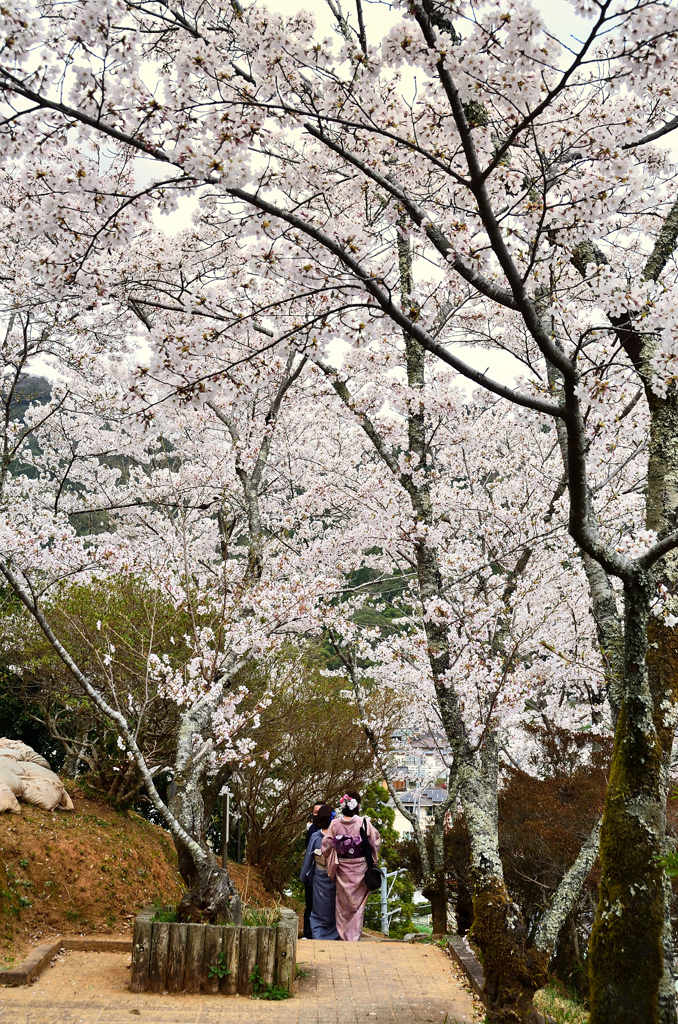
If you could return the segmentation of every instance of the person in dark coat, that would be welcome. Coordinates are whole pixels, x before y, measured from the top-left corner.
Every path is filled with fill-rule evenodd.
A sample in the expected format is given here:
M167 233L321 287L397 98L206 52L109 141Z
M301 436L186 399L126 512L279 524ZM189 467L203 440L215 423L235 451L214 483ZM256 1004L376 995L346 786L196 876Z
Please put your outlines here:
M304 881L305 899L304 921L303 928L303 938L312 939L312 932L310 919L313 908L313 883L311 878L308 882ZM306 846L307 850L314 835L319 832L319 827L317 824L317 813L323 805L323 801L317 800L314 804L307 826Z
M336 884L334 878L329 877L325 858L321 850L321 844L332 820L333 810L329 805L323 805L315 816L319 829L315 831L308 843L300 878L306 884L311 883L313 888L313 907L310 917L312 938L322 940L338 940L339 936L337 931L335 914L336 894Z

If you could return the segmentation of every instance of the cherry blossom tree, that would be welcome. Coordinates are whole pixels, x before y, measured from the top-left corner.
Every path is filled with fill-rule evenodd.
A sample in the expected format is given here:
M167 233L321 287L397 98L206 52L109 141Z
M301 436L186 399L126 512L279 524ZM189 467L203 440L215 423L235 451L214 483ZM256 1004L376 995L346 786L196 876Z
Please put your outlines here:
M560 42L531 5L422 3L393 8L378 46L341 14L337 36L319 40L306 13L284 18L261 7L136 5L49 4L36 13L8 4L1 51L5 156L23 161L26 229L56 238L41 274L56 293L77 283L96 309L114 294L147 315L110 252L127 247L152 209L171 213L182 191L200 191L199 227L207 260L247 258L260 280L281 285L279 298L246 283L243 265L231 267L235 297L224 310L221 290L212 305L201 275L177 274L168 303L166 282L146 279L142 299L195 312L239 336L255 324L276 342L323 353L322 341L338 334L368 351L386 324L491 393L553 420L559 436L571 537L583 552L617 722L614 758L601 835L602 895L590 953L593 1021L639 1021L674 1014L666 983L665 880L657 858L664 850L664 818L674 726L675 450L675 314L672 291L676 220L672 162L660 141L675 127L673 50L678 14L669 2L572 4L585 23L578 44ZM527 947L505 886L477 769L461 774L459 791L472 833L477 928L484 951L491 1016L530 1015L530 991L544 966ZM641 401L651 415L646 520L621 543L602 516L596 489L601 460L590 453L600 427ZM450 743L460 741L462 715L448 712L449 626L426 613L431 669ZM473 368L462 356L464 341L508 350L525 364L524 379L511 386ZM420 545L419 588L428 609L443 599L431 547ZM156 162L158 179L135 177L135 154ZM72 124L79 125L80 147L76 155L62 151ZM404 284L402 247L412 250L412 285ZM425 486L417 485L418 517L427 525ZM623 622L610 576L623 583ZM408 443L423 474L415 429ZM491 742L477 753L492 760ZM195 325L188 346L202 333Z
M472 776L483 801L469 827L477 836L482 827L487 845L498 844L496 809L499 763L526 764L530 758L528 724L603 731L613 728L605 668L599 651L586 574L576 549L568 542L562 504L562 472L556 431L541 417L512 417L502 402L470 402L434 364L426 369L411 341L403 354L388 340L380 359L356 349L338 373L322 363L322 371L345 406L346 428L369 439L372 452L351 476L339 455L348 445L335 427L337 458L332 478L325 452L320 485L325 502L337 504L345 491L365 511L336 546L345 558L358 551L385 589L396 587L400 616L386 635L344 624L343 645L334 641L354 688L358 714L396 805L410 822L420 852L426 887L435 905L437 930L444 930L446 897L442 866L442 829L446 812L456 803L460 775ZM418 715L421 729L442 728L444 711L454 720L459 735L451 741L450 797L436 816L433 864L417 817L406 810L394 786L388 750L378 743L363 701L375 683L392 686L395 680L406 691L411 722ZM638 409L623 438L614 427L618 453L606 462L597 487L608 513L607 528L620 535L630 522L642 522L635 486L644 479L644 462L638 458L647 425ZM596 855L597 828L558 893L540 928L536 949L550 955L562 924ZM444 634L449 663L440 686L434 687L430 663L430 625ZM435 602L420 593L418 567L422 549L438 564ZM408 436L419 429L426 473L413 458ZM605 451L611 435L602 423L594 450ZM420 386L412 388L412 361L420 370ZM371 367L390 366L389 375L375 375ZM430 506L425 519L417 511L425 498ZM411 372L397 374L398 361ZM359 436L350 449L359 450Z
M190 889L180 911L186 919L238 914L237 897L226 870L221 869L207 846L201 784L206 772L216 782L251 750L258 712L256 703L245 716L239 708L245 693L238 674L253 658L264 662L289 632L304 634L317 595L333 585L308 543L297 550L283 538L294 525L287 500L296 483L289 473L292 430L277 430L282 404L303 368L303 357L273 358L264 366L246 362L242 373L191 404L175 400L176 386L156 387L153 413L135 397L120 350L109 344L106 357L77 359L78 340L57 336L56 312L45 304L36 311L13 283L7 300L2 372L4 409L0 571L88 699L115 725L123 751L134 760L154 806L169 826L178 848L180 870ZM72 589L116 587L121 579L130 580L155 608L147 636L137 630L131 650L122 648L114 620L98 621L95 629L78 619L80 661L66 642L62 608ZM169 804L161 800L152 778L164 764L148 765L152 750L141 745L161 701L176 707L177 722ZM53 358L61 375L47 403L31 403L20 418L13 416L14 399L30 364L38 356ZM161 626L159 606L171 608L184 624L176 638ZM139 675L130 677L130 656Z

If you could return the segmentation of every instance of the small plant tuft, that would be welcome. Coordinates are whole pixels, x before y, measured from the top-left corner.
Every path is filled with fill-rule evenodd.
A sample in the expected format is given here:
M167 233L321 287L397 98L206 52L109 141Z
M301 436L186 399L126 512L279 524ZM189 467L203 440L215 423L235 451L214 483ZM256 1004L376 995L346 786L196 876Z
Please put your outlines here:
M151 922L158 922L173 923L178 921L176 907L165 906L158 902L154 904L155 912Z
M286 999L290 997L290 993L288 990L276 985L268 983L264 983L259 966L255 965L250 975L249 980L253 985L252 998L275 1001Z
M251 927L277 927L281 919L281 911L279 906L266 908L246 907L243 912L243 925Z
M224 952L219 952L216 964L211 965L208 972L208 976L211 978L215 977L222 979L226 977L231 973L230 969L226 966L226 960Z

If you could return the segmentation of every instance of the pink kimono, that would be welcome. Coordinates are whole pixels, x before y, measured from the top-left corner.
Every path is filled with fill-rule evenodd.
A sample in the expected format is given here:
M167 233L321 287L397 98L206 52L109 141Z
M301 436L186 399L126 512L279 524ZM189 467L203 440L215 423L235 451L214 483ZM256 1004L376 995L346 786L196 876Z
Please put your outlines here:
M364 878L367 865L360 839L360 829L364 819L357 815L347 821L339 814L331 823L322 841L322 854L327 860L327 870L330 877L336 872L336 926L340 939L347 941L358 941L361 937L365 907L369 893ZM367 819L367 833L376 866L381 836Z

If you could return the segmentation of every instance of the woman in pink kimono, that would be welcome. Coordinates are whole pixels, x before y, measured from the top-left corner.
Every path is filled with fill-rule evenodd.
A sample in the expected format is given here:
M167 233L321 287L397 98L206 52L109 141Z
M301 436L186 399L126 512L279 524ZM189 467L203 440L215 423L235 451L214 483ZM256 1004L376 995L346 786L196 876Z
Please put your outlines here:
M361 798L359 793L350 789L340 800L340 813L331 823L322 841L322 855L327 859L327 870L330 877L336 872L336 926L340 939L347 941L358 941L362 933L364 913L369 891L364 880L367 865L360 831L364 820L375 864L378 860L380 834L369 821L358 814Z

